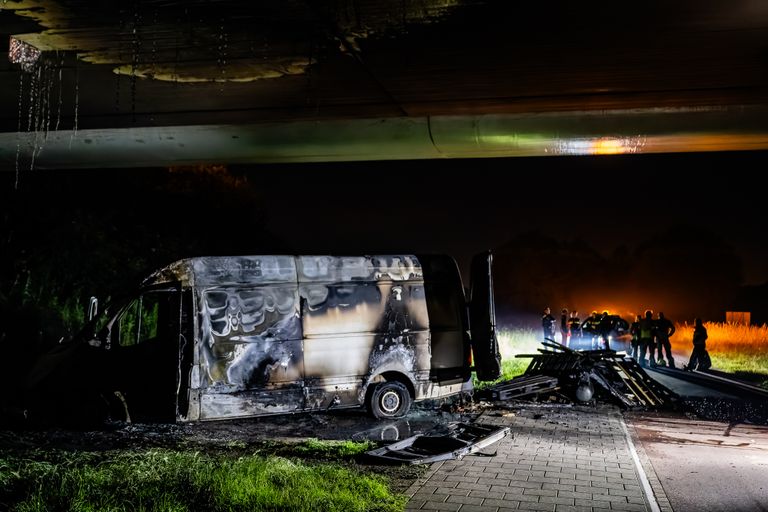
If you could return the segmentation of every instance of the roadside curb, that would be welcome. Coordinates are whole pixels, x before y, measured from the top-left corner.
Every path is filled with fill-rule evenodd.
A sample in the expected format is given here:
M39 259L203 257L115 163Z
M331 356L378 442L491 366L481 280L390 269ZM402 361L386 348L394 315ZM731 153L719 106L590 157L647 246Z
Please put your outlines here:
M670 502L648 456L647 455L637 433L633 423L626 416L622 415L622 422L625 426L628 439L637 455L638 461L641 464L639 469L643 471L654 496L646 496L648 501L654 500L658 506L659 512L674 512ZM654 506L650 508L654 511Z

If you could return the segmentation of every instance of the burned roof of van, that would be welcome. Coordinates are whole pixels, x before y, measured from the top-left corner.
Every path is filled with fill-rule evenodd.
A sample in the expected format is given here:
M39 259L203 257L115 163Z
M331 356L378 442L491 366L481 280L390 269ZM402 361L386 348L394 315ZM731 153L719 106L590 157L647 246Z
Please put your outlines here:
M422 264L416 255L375 255L353 256L309 255L296 256L288 255L255 255L253 256L218 256L198 257L179 260L151 274L141 285L148 286L166 283L180 283L186 286L201 286L235 284L266 284L296 282L392 281L423 280Z

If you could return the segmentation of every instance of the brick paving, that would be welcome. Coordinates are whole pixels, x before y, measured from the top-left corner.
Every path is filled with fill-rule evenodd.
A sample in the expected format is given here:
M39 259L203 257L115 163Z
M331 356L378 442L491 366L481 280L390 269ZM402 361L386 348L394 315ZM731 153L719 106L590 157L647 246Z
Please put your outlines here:
M485 449L489 453L496 452L494 457L471 455L459 461L454 460L437 463L408 490L409 500L406 510L437 510L457 512L497 512L528 510L559 512L637 511L666 512L671 510L660 486L654 485L651 498L645 496L644 488L650 490L647 483L659 482L653 474L645 478L638 470L635 457L637 453L628 440L626 425L618 409L610 406L587 407L531 404L512 411L499 410L483 412L476 422L510 427L511 433L503 440ZM647 473L652 467L643 463L642 451L637 458Z

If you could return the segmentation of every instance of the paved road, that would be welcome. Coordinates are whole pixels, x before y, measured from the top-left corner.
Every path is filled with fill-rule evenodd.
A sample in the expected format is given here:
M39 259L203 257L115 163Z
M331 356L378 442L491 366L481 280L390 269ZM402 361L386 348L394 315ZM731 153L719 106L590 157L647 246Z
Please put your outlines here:
M469 456L460 461L449 461L437 464L409 490L408 510L447 510L457 512L504 512L512 510L587 511L624 510L673 512L739 512L768 511L768 427L697 420L673 413L621 413L616 409L606 406L594 408L561 406L543 407L532 405L516 411L489 411L478 417L479 422L509 426L513 435L486 449L497 451L494 457Z
M645 370L649 376L677 394L684 397L703 397L722 398L735 399L739 398L734 395L714 389L711 387L704 386L655 371L647 367Z
M653 493L648 478L641 466L628 430L618 409L612 406L584 407L561 405L531 405L510 411L487 411L478 418L477 422L510 427L511 435L485 450L496 452L494 457L469 456L460 461L453 460L435 464L428 474L410 488L407 510L444 510L456 512L504 512L514 510L540 510L554 512L591 512L615 510L630 511L672 511L663 494Z
M628 424L635 431L640 442L638 448L645 452L674 511L679 512L741 512L768 511L768 426L761 426L694 420L682 416L648 413L639 414L629 413L627 417Z

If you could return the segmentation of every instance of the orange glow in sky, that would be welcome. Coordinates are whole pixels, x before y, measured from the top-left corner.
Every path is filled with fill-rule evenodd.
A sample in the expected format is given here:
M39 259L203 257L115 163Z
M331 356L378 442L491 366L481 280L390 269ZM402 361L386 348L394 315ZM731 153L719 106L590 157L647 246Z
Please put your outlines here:
M626 153L628 150L620 139L612 138L599 138L593 142L590 151L593 154L602 155L619 154Z

